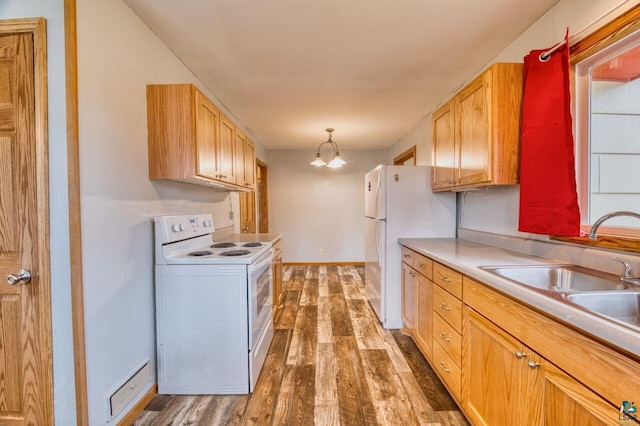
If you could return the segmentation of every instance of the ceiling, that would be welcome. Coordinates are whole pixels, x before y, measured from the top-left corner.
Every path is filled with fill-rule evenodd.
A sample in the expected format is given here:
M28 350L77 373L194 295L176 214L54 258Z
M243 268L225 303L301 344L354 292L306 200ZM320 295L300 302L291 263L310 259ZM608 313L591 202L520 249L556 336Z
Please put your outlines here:
M324 128L335 127L334 139L342 149L387 149L407 133L426 115L437 107L463 82L479 70L559 0L398 0L124 0L130 7L205 85L266 149L314 149L328 138Z

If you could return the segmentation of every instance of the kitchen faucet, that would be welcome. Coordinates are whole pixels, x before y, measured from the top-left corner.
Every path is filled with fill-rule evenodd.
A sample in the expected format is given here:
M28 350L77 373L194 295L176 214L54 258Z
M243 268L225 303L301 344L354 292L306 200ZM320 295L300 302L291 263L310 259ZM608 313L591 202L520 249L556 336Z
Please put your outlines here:
M597 239L596 231L602 224L604 222L611 218L619 216L625 216L634 217L640 220L640 214L634 212L626 211L616 211L611 213L606 214L599 218L592 226L591 231L588 237L593 240Z
M621 282L622 281L626 283L636 285L640 285L640 277L634 277L631 267L629 264L615 257L610 258L615 261L620 262L624 266L624 270L619 278Z

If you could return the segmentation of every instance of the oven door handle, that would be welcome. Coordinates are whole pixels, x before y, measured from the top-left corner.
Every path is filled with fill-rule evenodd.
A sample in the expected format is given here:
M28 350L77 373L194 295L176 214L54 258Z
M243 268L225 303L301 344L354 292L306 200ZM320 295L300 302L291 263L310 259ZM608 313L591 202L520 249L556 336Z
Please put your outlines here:
M248 268L248 272L252 273L260 269L266 265L271 264L273 260L274 256L273 255L273 249L271 249L257 261L256 264L250 264Z

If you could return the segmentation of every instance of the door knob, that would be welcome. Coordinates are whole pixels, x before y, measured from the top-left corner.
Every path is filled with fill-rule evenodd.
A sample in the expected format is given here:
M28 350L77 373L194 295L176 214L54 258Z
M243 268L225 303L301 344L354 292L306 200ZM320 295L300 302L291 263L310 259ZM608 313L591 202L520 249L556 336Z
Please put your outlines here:
M7 277L6 282L10 285L14 285L19 283L23 283L24 284L29 283L31 279L31 275L29 271L22 269L24 270L20 270L17 274L9 274Z

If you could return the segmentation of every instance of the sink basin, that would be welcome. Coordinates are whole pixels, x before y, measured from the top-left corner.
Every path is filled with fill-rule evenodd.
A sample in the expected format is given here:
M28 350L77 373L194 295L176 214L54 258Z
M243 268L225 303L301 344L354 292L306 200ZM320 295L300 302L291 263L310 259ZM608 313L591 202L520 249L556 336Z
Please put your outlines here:
M593 292L604 291L627 290L629 286L619 281L617 276L573 265L525 265L521 266L509 266L481 267L485 270L497 275L534 288L559 292L579 292L586 291Z
M567 300L590 311L630 324L636 327L640 328L640 292L620 292L618 293L576 293L567 295Z

